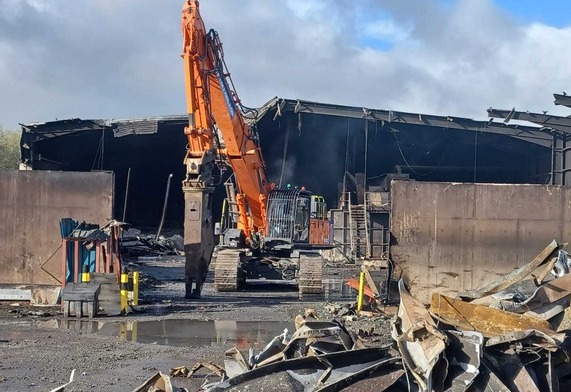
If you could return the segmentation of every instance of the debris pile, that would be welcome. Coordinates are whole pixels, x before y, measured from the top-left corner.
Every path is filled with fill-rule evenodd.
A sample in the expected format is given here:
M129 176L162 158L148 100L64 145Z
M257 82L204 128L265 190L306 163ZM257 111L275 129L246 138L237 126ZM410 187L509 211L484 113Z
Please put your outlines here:
M225 353L224 366L221 380L216 382L208 382L203 385L204 391L236 391L240 390L279 391L298 391L339 390L349 385L353 385L367 379L373 374L381 374L404 373L399 357L390 346L380 347L365 347L359 338L339 321L310 321L299 315L295 321L297 331L290 333L287 329L268 343L262 351L256 354L251 348L247 356L233 347ZM213 368L212 364L196 364L190 372L176 368L171 370L171 375L183 375L190 378L200 368L205 367L220 375L218 368ZM389 377L381 382L387 387L396 381L399 377Z
M182 255L184 244L183 237L177 234L170 237L160 236L157 239L155 235L143 235L140 229L131 228L126 230L120 244L122 255L131 258L135 258L142 259L162 256L167 255Z
M21 307L19 303L13 303L9 304L14 308L9 310L8 309L8 313L14 314L14 318L31 317L51 317L55 315L51 312L42 310L32 310L27 307Z
M571 368L568 353L571 342L568 335L568 325L564 322L567 317L571 295L571 274L561 274L565 267L554 268L555 264L568 263L566 253L561 251L562 246L553 241L531 262L479 289L460 294L458 298L452 298L438 293L433 293L429 310L419 301L411 296L406 289L403 281L399 281L400 303L397 320L393 326L392 336L396 343L406 369L420 391L551 391L568 390L571 385Z
M387 313L387 307L383 310L374 303L367 303L363 310L357 311L357 303L328 303L322 308L333 317L342 320L347 328L351 329L368 346L389 344L391 342L390 333L390 328L394 314L392 315Z
M327 391L350 390L452 392L475 391L571 391L570 320L571 279L569 258L560 245L554 241L531 262L482 288L462 293L456 299L434 292L429 309L409 293L402 278L398 283L400 301L397 315L390 323L393 344L383 346L370 340L363 340L344 323L347 316L365 318L351 306L328 304L325 309L341 318L330 321L313 321L316 317L315 311L309 308L303 316L296 316L296 332L285 330L257 354L252 348L246 355L234 348L225 353L224 368L211 363L200 363L189 369L182 367L170 370L173 377L192 377L200 368L206 368L219 377L220 381L205 380L202 391ZM155 377L163 379L168 376L160 374Z

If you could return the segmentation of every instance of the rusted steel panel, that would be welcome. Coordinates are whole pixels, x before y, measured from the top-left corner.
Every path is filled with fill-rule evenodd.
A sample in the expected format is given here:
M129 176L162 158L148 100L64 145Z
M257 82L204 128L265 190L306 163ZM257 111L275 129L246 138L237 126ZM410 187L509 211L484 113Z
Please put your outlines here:
M59 220L64 217L71 217L77 220L105 224L112 216L114 181L113 172L61 172L39 171L15 171L0 171L0 238L0 283L15 284L49 284L58 285L61 272L61 241Z
M403 270L405 279L411 287L411 294L425 303L429 303L431 293L435 290L454 297L457 293L483 287L500 277L528 263L554 239L561 241L571 238L571 188L534 185L514 185L393 181L391 191L391 232L394 238L391 248L391 257Z
M433 293L430 309L431 313L441 320L462 330L467 331L476 331L481 333L486 337L492 337L504 334L510 332L522 331L534 329L549 335L556 335L548 322L532 317L490 308L486 306L476 305L466 302L441 295L437 293Z
M479 369L479 374L476 378L470 389L471 392L511 392L509 388L500 380L496 374L492 371L483 363L482 364Z

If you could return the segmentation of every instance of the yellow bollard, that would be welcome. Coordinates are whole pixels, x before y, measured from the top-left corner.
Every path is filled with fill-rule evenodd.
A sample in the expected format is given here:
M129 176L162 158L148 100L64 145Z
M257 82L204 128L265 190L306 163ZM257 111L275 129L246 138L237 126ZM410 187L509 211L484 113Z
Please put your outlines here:
M133 297L132 302L133 306L138 306L138 301L139 281L139 272L135 270L132 274L133 282Z
M128 280L129 282L127 270L123 269L121 273L120 286L121 311L125 313L125 314L128 313Z
M81 276L81 282L84 283L89 283L90 281L90 277L89 266L83 266L83 268Z
M364 294L364 286L365 276L364 272L360 272L359 287L358 299L357 304L357 311L361 311L362 310Z

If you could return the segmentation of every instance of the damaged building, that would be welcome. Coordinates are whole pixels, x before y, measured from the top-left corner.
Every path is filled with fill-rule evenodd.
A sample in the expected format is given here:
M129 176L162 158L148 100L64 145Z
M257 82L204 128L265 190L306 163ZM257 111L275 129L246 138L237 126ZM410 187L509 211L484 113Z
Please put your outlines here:
M392 111L275 98L259 109L253 126L257 127L269 178L279 186L304 186L323 196L332 210L334 240L337 250L332 259L350 262L359 259L378 260L396 279L403 274L412 284L412 293L427 303L429 293L435 286L448 293L480 286L488 279L517 267L538 252L548 240L569 238L569 197L566 185L571 181L567 145L571 125L568 118L489 109L490 120L477 121L464 118ZM167 180L173 174L165 223L167 228L182 229L184 212L183 197L180 187L184 174L183 160L187 141L183 131L188 120L185 115L132 120L86 120L74 119L22 125L21 169L35 171L113 173L112 217L140 227L158 227L161 216ZM223 187L218 187L214 200L215 219L224 198ZM556 95L556 104L569 105L565 96ZM530 125L511 125L510 120L532 121ZM230 173L221 171L218 181L221 185Z
M187 120L186 116L166 116L157 118L147 118L135 120L88 120L72 119L36 124L22 125L21 152L21 170L28 170L85 172L110 171L115 175L113 213L114 217L122 218L138 227L155 227L159 224L167 180L172 173L174 182L181 184L184 174L184 168L182 161L185 152L186 140L183 130ZM182 221L180 215L183 210L183 198L181 192L173 192L169 196L171 207L168 211L166 221L174 226ZM125 204L127 179L132 193Z

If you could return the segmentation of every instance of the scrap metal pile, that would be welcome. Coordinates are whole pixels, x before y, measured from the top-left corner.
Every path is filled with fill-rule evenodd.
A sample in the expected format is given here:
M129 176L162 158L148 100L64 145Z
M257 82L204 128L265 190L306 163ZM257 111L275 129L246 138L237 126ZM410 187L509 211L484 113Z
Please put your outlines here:
M458 300L433 292L430 308L430 317L424 324L415 316L415 322L402 328L406 334L395 334L404 348L401 352L405 364L419 385L425 389L463 391L467 389L475 391L551 391L568 390L571 386L571 365L569 350L571 346L570 322L571 275L569 271L570 259L562 249L566 244L559 245L554 240L534 260L480 289L461 293ZM429 348L422 356L416 344ZM401 294L401 308L409 296Z
M397 315L391 322L393 345L372 348L372 341L362 340L341 321L312 321L306 316L296 318L296 331L291 334L286 330L257 354L251 349L247 355L234 348L226 351L223 368L211 363L201 363L190 369L183 367L172 369L171 375L191 377L203 366L222 379L216 382L207 381L201 388L205 391L360 391L519 391L566 391L571 387L570 329L571 311L569 307L571 288L570 260L560 245L554 241L531 262L481 289L469 291L453 298L434 292L429 309L409 293L403 281L399 281L400 303ZM162 385L170 384L170 377L158 374L137 392L152 390L157 380ZM171 386L167 391L184 391Z
M198 369L205 368L221 378L220 382L206 382L201 389L205 391L273 391L338 391L350 386L360 390L370 390L372 381L378 390L386 389L402 376L404 372L398 353L389 346L381 347L365 347L362 341L340 321L309 321L298 315L296 319L296 331L292 333L286 330L267 344L263 350L256 354L251 348L247 355L233 348L225 352L224 369L212 363L199 363L189 370L185 366L171 369L171 376L192 377ZM158 373L135 391L163 390L154 388L173 384L167 375ZM171 386L163 391L185 391Z
M568 390L571 386L571 362L568 354L571 344L569 327L571 288L571 277L567 253L561 250L566 244L560 245L553 241L532 261L482 288L459 294L457 299L433 292L429 309L408 293L403 282L399 281L400 303L397 319L393 326L392 334L412 385L408 390L433 391L555 391Z
M170 237L151 235L143 235L139 229L131 228L125 231L120 244L122 255L126 258L143 260L148 259L154 259L161 256L172 255L183 255L183 237L176 234Z

